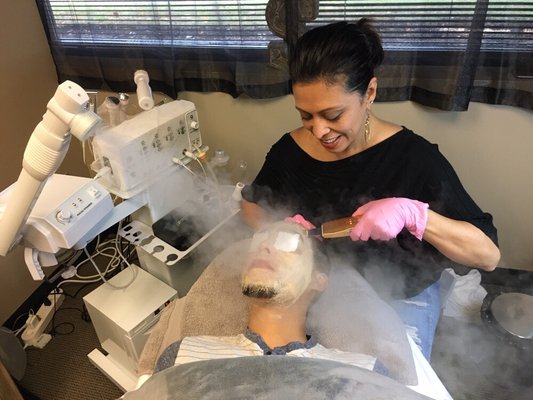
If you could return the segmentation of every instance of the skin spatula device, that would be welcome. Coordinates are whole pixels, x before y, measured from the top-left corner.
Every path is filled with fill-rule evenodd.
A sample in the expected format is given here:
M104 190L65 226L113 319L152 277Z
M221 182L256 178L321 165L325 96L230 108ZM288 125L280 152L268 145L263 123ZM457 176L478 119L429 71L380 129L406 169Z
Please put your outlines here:
M307 231L308 236L320 236L327 239L332 238L339 238L349 236L351 229L357 224L358 218L353 216L349 217L341 218L325 222L320 227L313 229Z

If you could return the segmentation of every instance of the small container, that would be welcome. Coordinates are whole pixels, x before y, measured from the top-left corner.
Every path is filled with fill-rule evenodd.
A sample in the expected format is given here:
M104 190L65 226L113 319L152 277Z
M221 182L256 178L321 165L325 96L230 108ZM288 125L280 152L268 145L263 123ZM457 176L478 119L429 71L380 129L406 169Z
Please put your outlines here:
M219 184L231 184L231 175L228 170L229 166L229 157L223 149L216 149L212 158L210 162L211 166Z
M237 182L237 183L231 196L232 202L231 200L232 207L236 209L239 208L243 199L242 197L242 193L241 193L245 185L241 182Z
M212 159L213 166L222 167L226 166L227 165L229 161L229 157L225 152L223 149L216 149L214 153L214 155Z
M245 184L247 184L247 162L244 160L240 160L239 163L237 170L235 182L239 182Z

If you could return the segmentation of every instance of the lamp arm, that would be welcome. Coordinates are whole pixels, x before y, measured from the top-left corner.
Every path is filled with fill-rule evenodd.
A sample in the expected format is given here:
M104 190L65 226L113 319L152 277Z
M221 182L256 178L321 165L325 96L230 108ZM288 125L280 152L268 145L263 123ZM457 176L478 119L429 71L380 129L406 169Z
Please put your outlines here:
M86 92L78 85L70 81L66 81L59 85L53 97L47 105L47 110L43 116L42 120L35 128L29 140L24 153L22 169L13 191L10 195L6 208L0 223L0 255L5 256L20 238L20 233L40 194L48 178L57 171L67 153L72 133L80 140L84 140L91 135L96 125L100 120L98 116L87 109L89 98Z

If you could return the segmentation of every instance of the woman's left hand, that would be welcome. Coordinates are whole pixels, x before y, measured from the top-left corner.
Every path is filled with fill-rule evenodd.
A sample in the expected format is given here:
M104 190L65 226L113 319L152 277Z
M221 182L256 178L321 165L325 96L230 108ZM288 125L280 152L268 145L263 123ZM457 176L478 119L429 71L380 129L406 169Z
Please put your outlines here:
M285 218L285 221L288 221L300 224L301 225L307 230L310 230L316 228L316 226L307 220L300 214L293 215L295 216Z
M350 233L350 238L354 241L360 240L365 241L369 239L378 240L389 240L393 239L405 228L421 241L427 224L428 208L428 204L419 201L406 198L393 198L387 198L371 201L358 208L351 216L358 217L358 222Z

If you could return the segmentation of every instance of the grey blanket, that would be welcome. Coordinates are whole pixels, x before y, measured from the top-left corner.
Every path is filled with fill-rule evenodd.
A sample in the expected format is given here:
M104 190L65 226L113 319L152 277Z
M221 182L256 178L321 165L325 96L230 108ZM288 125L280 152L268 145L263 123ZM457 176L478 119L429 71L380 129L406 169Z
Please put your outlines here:
M325 360L277 356L255 356L229 359L216 359L175 366L155 374L138 390L126 393L122 398L126 400L143 400L147 399L162 400L171 399L204 400L215 399L220 400L229 399L233 400L244 399L260 400L265 399L304 399L308 400L353 399L378 400L407 400L428 399L394 380L371 371L341 363Z

